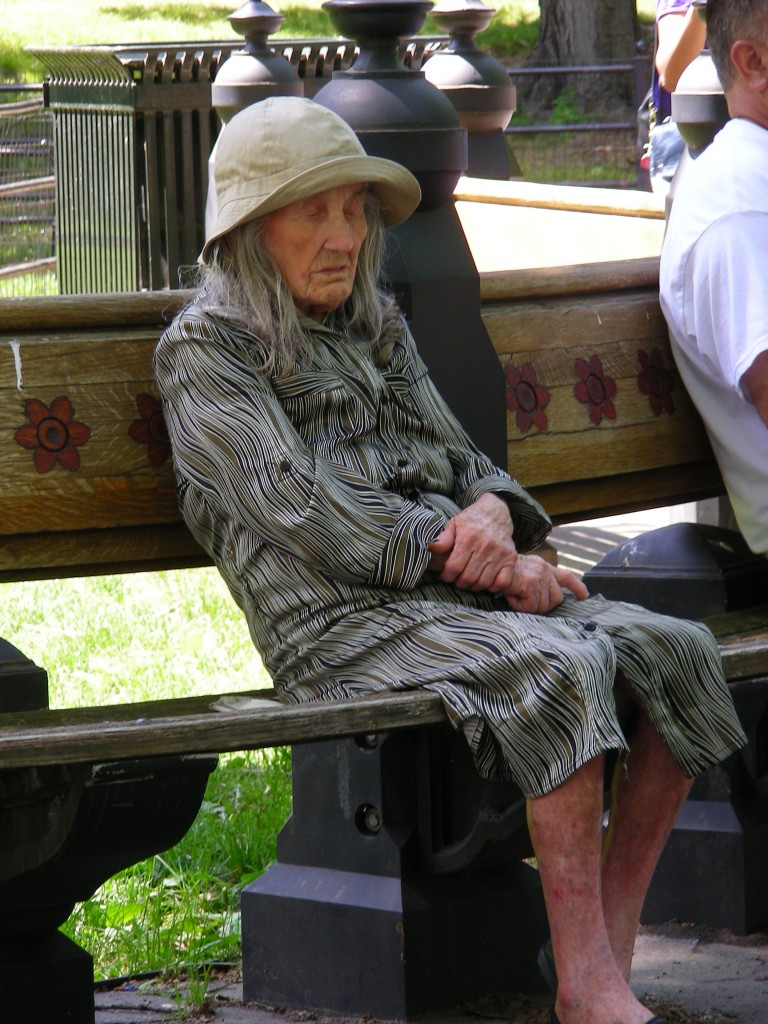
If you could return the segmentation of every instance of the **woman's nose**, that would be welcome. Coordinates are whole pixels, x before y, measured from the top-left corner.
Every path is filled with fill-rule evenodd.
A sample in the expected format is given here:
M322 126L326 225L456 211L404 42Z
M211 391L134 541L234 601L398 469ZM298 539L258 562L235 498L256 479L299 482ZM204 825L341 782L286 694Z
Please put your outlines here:
M340 214L331 216L329 220L325 244L326 248L343 251L348 251L352 249L354 245L354 241L352 228L346 215Z

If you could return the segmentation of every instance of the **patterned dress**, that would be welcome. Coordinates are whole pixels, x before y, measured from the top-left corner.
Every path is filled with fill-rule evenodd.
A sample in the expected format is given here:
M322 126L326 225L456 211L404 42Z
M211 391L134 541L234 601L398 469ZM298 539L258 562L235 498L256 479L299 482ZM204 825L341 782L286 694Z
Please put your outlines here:
M159 341L154 365L172 442L181 511L193 535L213 559L246 617L253 640L280 696L289 702L357 696L379 690L423 687L440 693L453 724L465 732L481 775L514 779L527 796L540 796L558 785L586 760L603 751L628 749L616 713L612 683L620 667L684 771L692 776L723 759L746 742L723 677L716 641L704 626L593 597L581 602L572 597L546 616L514 613L496 596L459 590L428 570L428 543L440 533L448 519L489 491L509 503L518 551L534 550L551 529L546 513L523 488L476 449L435 389L407 331L386 366L375 366L370 346L307 318L302 321L313 359L279 380L263 373L260 345L254 337L192 307L181 313Z

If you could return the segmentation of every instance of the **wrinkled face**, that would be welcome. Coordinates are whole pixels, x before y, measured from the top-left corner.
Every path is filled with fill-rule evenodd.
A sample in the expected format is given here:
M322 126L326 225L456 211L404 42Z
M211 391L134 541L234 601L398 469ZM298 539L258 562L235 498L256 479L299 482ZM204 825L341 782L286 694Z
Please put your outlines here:
M263 235L264 244L289 286L299 311L319 321L348 298L352 291L360 248L368 231L364 206L367 187L364 183L332 188L291 204L267 215Z

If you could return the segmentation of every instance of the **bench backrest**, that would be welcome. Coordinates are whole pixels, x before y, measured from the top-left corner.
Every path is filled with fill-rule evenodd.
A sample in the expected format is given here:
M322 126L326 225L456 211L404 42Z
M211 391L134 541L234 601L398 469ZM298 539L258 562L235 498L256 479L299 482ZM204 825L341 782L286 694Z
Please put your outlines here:
M0 413L3 475L0 479L0 580L54 577L206 564L207 559L180 522L170 455L150 360L159 333L190 293L159 292L0 300ZM692 500L722 492L722 485L700 422L675 371L658 302L656 260L484 275L481 282L484 321L507 377L509 471L531 489L557 521L584 519L597 515Z
M631 261L481 275L483 318L507 377L508 469L538 498L557 523L698 500L725 492L703 425L677 372L658 295L658 257Z

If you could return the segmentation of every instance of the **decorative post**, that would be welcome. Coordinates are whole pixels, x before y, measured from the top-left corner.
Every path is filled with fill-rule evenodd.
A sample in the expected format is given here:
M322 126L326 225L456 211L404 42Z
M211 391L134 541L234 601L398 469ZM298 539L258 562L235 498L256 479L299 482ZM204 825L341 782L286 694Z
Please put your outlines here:
M279 837L277 863L242 893L243 985L245 999L328 1013L402 1021L489 995L519 991L536 977L536 954L548 928L536 871L522 860L530 853L523 796L512 783L489 783L477 774L465 739L448 725L297 746L293 750L293 813ZM441 392L479 446L506 467L505 379L481 317L479 278L453 203L452 193L467 164L466 133L451 102L419 71L408 70L397 56L398 40L419 30L430 4L427 0L329 0L324 4L339 31L359 43L359 59L350 69L339 71L313 97L351 124L368 153L398 161L413 172L422 187L422 204L407 222L391 230L388 277L411 324L417 344Z
M224 125L236 113L253 103L274 96L304 96L304 85L296 68L281 55L274 52L268 45L268 36L279 28L284 20L284 15L277 13L263 0L246 0L242 7L227 18L233 28L246 38L244 49L235 52L219 68L211 88L211 103ZM208 159L208 180L205 211L206 234L216 215L215 169L216 149L215 143Z
M399 40L418 31L431 5L430 0L328 0L323 5L339 32L356 40L361 54L350 69L333 73L331 81L316 93L315 101L329 107L352 126L369 154L399 161L417 177L422 189L422 204L406 223L391 230L394 243L386 272L415 334L417 345L443 395L479 447L501 465L506 466L505 382L500 364L481 318L479 278L452 200L452 192L468 164L466 133L450 100L426 79L425 72L407 69L396 53Z
M426 78L447 96L456 110L461 124L468 132L468 175L505 180L522 177L522 173L504 137L504 132L516 107L516 89L511 83L507 69L495 58L477 45L475 36L487 28L495 11L481 0L441 0L431 12L438 26L452 37L448 47L433 54L424 66Z
M276 53L268 46L268 36L279 28L284 20L284 15L277 13L264 0L246 0L242 7L227 17L233 28L245 37L244 49L235 52L219 68L211 88L212 104L216 109L222 121L226 123L235 113L254 102L275 95L303 96L304 88L297 71L283 56Z

